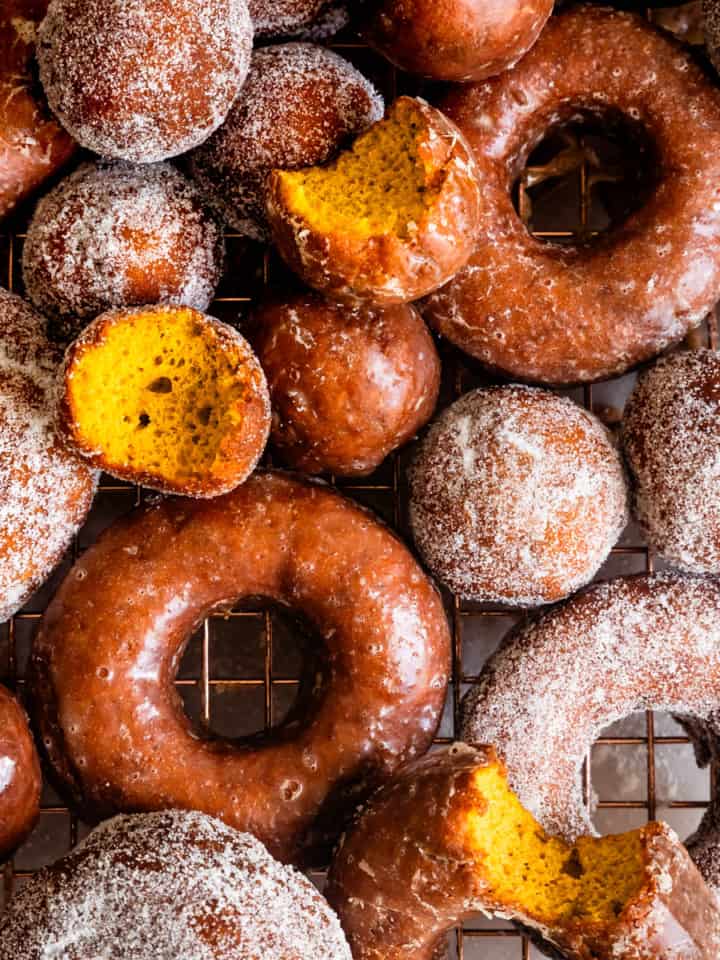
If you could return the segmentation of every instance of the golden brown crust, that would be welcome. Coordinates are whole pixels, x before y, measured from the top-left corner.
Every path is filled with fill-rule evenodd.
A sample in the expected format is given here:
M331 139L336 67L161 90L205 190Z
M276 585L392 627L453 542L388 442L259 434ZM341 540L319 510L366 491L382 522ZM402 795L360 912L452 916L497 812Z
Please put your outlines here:
M441 176L443 186L407 239L388 233L363 238L358 235L337 232L321 234L310 229L305 219L293 212L287 186L277 171L272 174L269 183L267 212L276 245L289 266L308 284L331 298L346 301L363 300L382 305L410 302L424 296L448 281L467 261L474 247L480 202L478 177L472 151L456 126L436 109L418 98L401 97L389 108L394 115L416 119L425 127L419 151L428 171L428 182Z
M0 219L64 165L76 151L76 144L52 116L43 98L38 93L32 74L36 29L45 14L48 0L3 0L0 12Z
M440 383L440 363L434 343L416 309L408 304L378 308L334 304L315 294L300 294L286 299L267 302L256 310L253 317L258 332L251 338L268 381L273 411L272 441L287 465L307 473L328 472L344 476L363 476L373 471L391 451L405 443L427 422L435 407Z
M309 828L331 801L347 807L349 787L365 789L429 747L442 711L449 668L450 636L440 596L402 543L368 513L325 487L277 473L260 473L226 497L206 501L170 500L139 510L107 531L71 571L48 609L34 643L31 680L36 720L55 772L90 819L115 812L179 807L203 810L259 837L280 860L295 858ZM207 739L191 728L171 683L186 641L206 614L249 596L269 598L303 612L324 639L328 657L301 712L273 740L241 744Z
M24 711L17 702L4 687L0 686L0 861L20 844L31 831L39 815L41 776L38 757Z
M480 80L499 73L516 63L536 41L553 8L553 0L504 0L500 3L489 3L485 0L371 0L369 6L370 14L364 33L370 43L393 63L406 71L439 80L460 81Z

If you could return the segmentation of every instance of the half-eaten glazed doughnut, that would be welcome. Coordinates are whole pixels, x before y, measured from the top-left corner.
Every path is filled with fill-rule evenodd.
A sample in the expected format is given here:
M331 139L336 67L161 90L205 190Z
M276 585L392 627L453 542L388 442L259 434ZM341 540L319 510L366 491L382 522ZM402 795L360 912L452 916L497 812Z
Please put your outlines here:
M233 489L251 474L263 453L270 429L270 402L264 374L250 346L235 329L207 315L185 307L161 306L105 312L95 319L67 350L60 385L58 427L69 448L85 461L117 477L170 493L212 498Z
M404 545L368 513L322 485L305 483L278 473L260 473L225 498L203 501L178 499L140 510L110 528L73 568L49 607L34 641L31 682L37 723L54 769L86 816L94 820L118 811L143 811L175 806L203 810L259 837L280 860L294 859L311 825L331 799L340 809L348 788L372 784L430 746L444 703L449 666L450 636L440 596ZM273 739L240 744L208 738L192 728L172 683L186 641L209 612L228 608L244 597L265 597L300 611L322 636L327 656L313 665L301 707Z
M460 132L445 116L421 100L402 96L391 106L385 119L376 123L330 165L299 171L275 171L270 177L267 212L274 239L285 261L304 281L332 298L343 300L365 300L379 304L410 302L443 285L466 263L474 247L480 206L480 187L472 152Z
M39 815L40 805L41 777L39 761L25 713L16 701L4 687L0 686L0 861L23 841L32 829Z
M720 907L672 829L657 822L626 834L596 839L582 836L572 845L547 833L523 807L508 786L504 767L491 747L471 747L459 744L409 765L373 797L337 850L326 893L347 934L354 960L430 960L445 931L480 911L513 919L554 956L574 960L715 960L720 949Z
M443 335L491 368L523 380L552 383L588 382L617 375L660 352L701 322L720 295L720 206L715 185L720 181L720 97L686 49L636 15L586 5L550 19L537 44L516 67L498 78L452 91L440 105L467 136L475 152L483 183L478 246L466 267L451 282L426 301L425 317ZM620 117L653 145L653 177L650 199L621 224L587 244L559 246L532 237L513 208L512 191L530 153L553 127L591 115L596 119Z
M38 872L16 895L0 923L0 955L5 960L81 960L255 960L350 960L350 953L340 925L318 890L299 872L276 862L255 838L237 832L208 816L192 812L172 810L149 814L117 817L99 826L81 844L56 863Z
M720 757L720 580L663 573L624 578L594 585L550 611L515 628L484 667L479 681L463 699L462 736L469 743L492 742L508 766L509 782L521 801L546 829L570 840L594 830L583 800L582 766L591 746L606 726L639 710L671 711L684 726L694 743L698 762L703 766ZM710 807L689 849L703 851L697 862L710 886L720 892L720 824L717 800Z

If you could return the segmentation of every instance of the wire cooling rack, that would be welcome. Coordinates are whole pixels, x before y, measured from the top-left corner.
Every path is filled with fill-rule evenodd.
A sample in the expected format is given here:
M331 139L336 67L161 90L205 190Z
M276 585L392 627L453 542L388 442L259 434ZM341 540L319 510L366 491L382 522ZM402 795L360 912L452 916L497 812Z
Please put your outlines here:
M228 615L210 617L191 639L176 681L190 717L217 734L238 738L279 724L296 697L302 660L297 627L287 614L265 609L239 609ZM660 816L686 836L693 829L708 801L710 779L696 771L687 737L667 718L646 714L612 727L595 745L585 767L586 795L596 799L595 821L602 832L620 831ZM573 131L545 147L548 155L531 162L518 187L517 207L533 234L549 242L572 242L604 229L622 201L622 183L614 194L616 179L622 180L622 144L603 144L593 132ZM87 521L58 570L19 614L0 627L0 680L22 695L32 635L50 597L70 566L111 522L143 501L147 491L104 477ZM445 598L454 638L452 679L436 745L451 743L458 731L458 708L462 695L477 679L482 664L520 615L506 609L463 603L446 591ZM32 837L1 870L0 908L37 868L65 854L88 831L47 782L43 790L41 819ZM209 313L241 326L249 308L264 288L282 285L286 272L273 253L228 234L228 269ZM406 469L414 451L412 445L390 458L363 483L338 482L344 493L374 510L410 542L406 512ZM528 960L539 955L526 939L504 922L477 920L454 932L448 937L447 956L459 960ZM351 38L332 46L371 77L389 101L400 93L418 93L418 85ZM566 392L611 423L616 422L635 377L631 376ZM635 526L630 526L597 578L651 570L658 566ZM470 362L446 344L440 344L444 370L441 405L489 380ZM0 231L0 285L23 292L19 267L26 219L21 216ZM718 323L714 314L692 337L693 344L718 345ZM321 887L322 872L311 876Z

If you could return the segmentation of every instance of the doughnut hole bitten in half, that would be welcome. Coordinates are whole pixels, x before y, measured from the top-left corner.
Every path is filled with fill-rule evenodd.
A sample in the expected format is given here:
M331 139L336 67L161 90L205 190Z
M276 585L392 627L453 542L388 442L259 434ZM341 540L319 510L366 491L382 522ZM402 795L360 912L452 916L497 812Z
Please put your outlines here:
M264 374L249 345L234 329L202 313L184 307L158 306L107 312L94 320L68 349L60 383L59 428L69 448L86 461L117 477L167 492L202 497L218 496L243 482L255 468L263 452L270 429L270 403Z
M436 405L440 380L440 362L432 338L415 308L406 304L382 307L340 305L325 300L317 294L300 294L291 299L270 301L258 308L252 317L257 331L250 336L268 380L273 414L271 438L285 464L307 473L327 472L343 476L363 476L372 472L392 451L409 440L427 422Z
M30 729L23 709L4 687L0 686L0 862L13 851L28 835L38 819L40 808L41 775L39 761Z
M466 267L441 290L429 297L422 308L427 321L448 339L492 369L516 379L557 384L582 383L616 376L657 354L701 322L720 296L720 95L684 46L634 14L584 5L551 18L536 45L511 71L483 83L459 87L442 99L441 107L466 135L475 153L483 183L478 243ZM656 156L649 199L622 223L588 243L560 246L532 237L513 207L512 190L532 151L552 129L589 115L593 118L618 118L651 144Z
M555 957L584 960L716 960L720 946L720 907L672 829L656 822L627 834L599 839L581 836L573 845L547 833L521 805L507 784L506 771L492 748L458 744L407 766L372 798L338 848L329 877L326 895L340 917L355 960L430 960L445 931L480 911L514 920Z
M267 211L274 239L283 258L306 283L336 300L368 300L379 305L414 301L445 283L465 264L474 247L480 207L480 189L475 162L463 136L444 115L421 100L401 96L389 109L387 116L359 137L351 148L327 166L292 172L275 171L270 178Z

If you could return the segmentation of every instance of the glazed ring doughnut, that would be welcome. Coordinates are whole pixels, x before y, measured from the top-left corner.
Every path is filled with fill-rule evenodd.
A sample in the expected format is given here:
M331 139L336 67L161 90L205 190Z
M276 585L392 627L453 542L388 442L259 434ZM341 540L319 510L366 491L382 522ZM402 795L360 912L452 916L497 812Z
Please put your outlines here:
M24 711L6 689L0 685L0 861L17 846L29 833L38 818L41 786L41 773L37 754Z
M720 96L682 46L635 15L593 7L580 7L551 19L536 45L513 70L485 83L458 88L439 106L462 130L476 153L482 185L480 241L467 266L445 287L428 298L423 313L436 330L488 366L516 379L557 384L588 382L617 375L660 352L703 320L720 295L720 204L716 193L720 175ZM551 128L589 114L599 118L623 116L629 124L642 127L656 154L658 178L649 201L619 226L587 245L561 246L532 238L514 209L510 193L530 154Z
M513 630L483 669L479 684L466 695L462 709L462 737L469 743L493 743L507 764L510 784L522 802L546 828L570 840L594 830L583 799L581 766L592 744L606 726L641 709L672 712L687 729L701 766L720 758L720 580L665 573L623 578L591 586L565 603ZM715 800L689 846L707 882L720 892L720 805Z
M52 765L88 818L101 818L118 811L144 811L170 807L199 809L255 835L281 860L293 859L321 808L339 801L346 785L369 784L429 747L442 711L449 667L450 636L440 597L404 545L368 513L321 485L306 483L278 473L258 474L227 496L203 502L178 499L140 510L111 528L74 566L48 609L34 642L31 683L37 722ZM312 678L312 694L275 738L241 745L203 738L191 728L172 683L186 640L211 610L228 609L242 597L266 597L301 611L324 638L327 657Z

